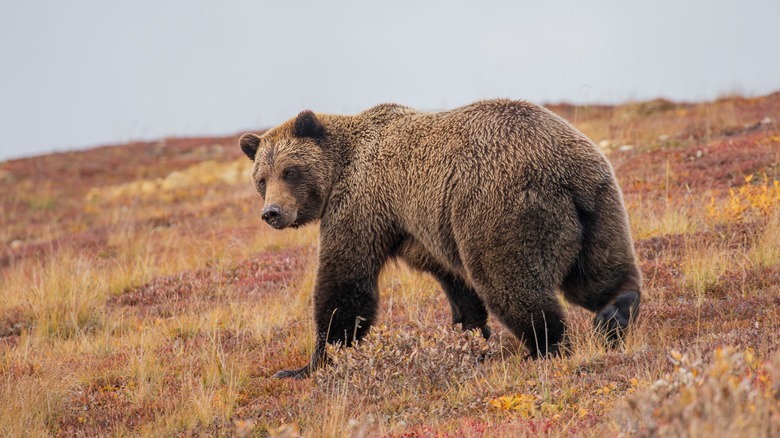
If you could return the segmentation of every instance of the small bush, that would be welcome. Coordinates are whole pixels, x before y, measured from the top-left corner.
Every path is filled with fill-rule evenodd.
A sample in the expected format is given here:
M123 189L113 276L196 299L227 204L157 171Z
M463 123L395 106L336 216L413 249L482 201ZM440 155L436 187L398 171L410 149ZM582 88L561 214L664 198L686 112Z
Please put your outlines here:
M729 196L725 203L717 204L715 198L711 198L707 211L708 216L712 219L729 222L740 221L748 221L755 218L763 218L770 217L775 211L780 209L780 181L766 176L760 181L754 182L753 175L747 175L745 179L745 184L735 189L729 189Z
M673 371L657 381L647 390L636 394L617 408L618 421L624 433L642 436L698 436L707 437L770 436L780 429L780 353L776 353L770 363L762 363L751 348L741 351L729 347L716 349L710 363L706 364L696 355L683 354L673 350L668 358L673 366Z
M383 325L374 328L355 348L328 347L328 352L333 364L315 374L316 385L329 391L342 391L348 394L353 401L355 396L361 400L372 404L397 397L422 400L482 377L483 369L480 364L486 357L494 354L493 347L476 331L463 332L457 329L446 327L391 328ZM431 407L423 405L418 407L426 410Z

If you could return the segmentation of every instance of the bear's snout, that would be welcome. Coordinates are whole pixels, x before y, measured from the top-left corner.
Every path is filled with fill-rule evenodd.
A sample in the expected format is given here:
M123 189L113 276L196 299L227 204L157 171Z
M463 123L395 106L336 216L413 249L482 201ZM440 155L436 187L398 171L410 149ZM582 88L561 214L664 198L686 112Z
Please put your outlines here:
M281 229L287 227L294 219L295 214L286 213L284 209L277 204L272 204L264 207L262 211L261 218L271 226L277 229Z
M281 208L277 205L271 205L265 207L262 211L262 219L270 224L277 221L281 216Z

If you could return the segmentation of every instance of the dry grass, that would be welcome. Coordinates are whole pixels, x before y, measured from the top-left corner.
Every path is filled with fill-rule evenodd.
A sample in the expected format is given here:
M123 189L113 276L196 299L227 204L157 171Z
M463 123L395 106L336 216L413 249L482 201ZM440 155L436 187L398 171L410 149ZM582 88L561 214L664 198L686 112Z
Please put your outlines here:
M259 202L248 182L236 177L247 165L234 139L177 139L0 163L0 436L174 435L243 436L520 436L618 435L771 436L780 426L780 355L780 202L779 121L764 118L780 112L780 94L750 99L730 98L700 105L656 101L612 107L552 107L605 147L623 187L646 285L642 313L625 346L608 352L591 329L591 314L565 303L574 351L570 357L528 362L518 341L492 319L494 336L488 341L450 327L449 305L433 278L391 263L382 274L380 323L356 349L332 350L334 364L306 381L271 380L274 371L304 364L312 348L311 293L316 265L316 227L276 233L258 221Z

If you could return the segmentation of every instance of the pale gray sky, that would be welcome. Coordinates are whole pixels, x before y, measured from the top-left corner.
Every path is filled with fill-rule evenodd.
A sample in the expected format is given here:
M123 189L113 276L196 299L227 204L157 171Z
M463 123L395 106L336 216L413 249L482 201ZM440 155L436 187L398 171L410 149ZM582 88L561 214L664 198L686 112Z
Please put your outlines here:
M392 101L426 109L447 108L490 97L522 98L539 103L565 101L581 103L608 102L665 97L677 100L703 100L734 92L752 95L780 90L780 1L700 1L666 0L648 2L604 1L287 1L214 1L0 0L0 160L50 151L169 136L226 134L272 126L308 108L318 112L353 113L381 102Z

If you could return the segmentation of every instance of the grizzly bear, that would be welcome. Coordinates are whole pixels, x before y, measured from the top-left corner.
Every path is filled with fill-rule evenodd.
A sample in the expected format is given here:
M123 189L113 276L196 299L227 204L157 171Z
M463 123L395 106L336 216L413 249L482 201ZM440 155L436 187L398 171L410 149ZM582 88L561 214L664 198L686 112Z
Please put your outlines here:
M451 305L453 323L489 336L488 310L526 345L532 358L559 353L567 348L564 317L556 292L559 288L567 300L595 313L594 323L609 345L617 345L639 310L641 281L623 200L612 167L594 143L568 123L547 109L522 101L489 100L442 112L423 112L395 104L382 104L354 116L319 114L307 111L260 136L250 133L238 140L242 150L253 162L251 177L264 202L261 218L277 230L320 221L319 262L313 294L316 341L311 361L301 369L280 371L274 376L302 378L326 362L325 343L349 344L365 335L376 318L379 297L377 284L381 268L390 259L401 259L412 267L429 273L439 281Z

